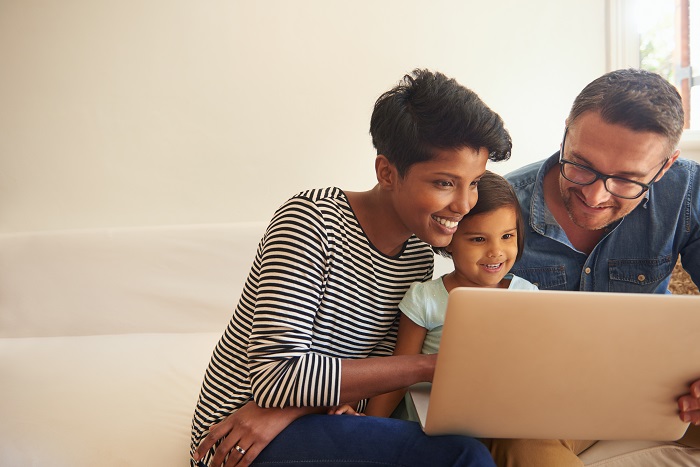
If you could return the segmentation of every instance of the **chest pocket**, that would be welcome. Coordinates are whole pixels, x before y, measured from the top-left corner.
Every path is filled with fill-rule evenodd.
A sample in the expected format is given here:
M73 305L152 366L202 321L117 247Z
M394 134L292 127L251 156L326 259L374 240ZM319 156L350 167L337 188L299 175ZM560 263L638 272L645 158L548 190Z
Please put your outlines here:
M608 261L609 279L609 292L626 292L653 293L660 283L668 277L671 273L674 265L670 255L652 259L614 260Z
M514 268L510 271L516 275L521 277L531 282L541 290L566 290L566 285L567 285L565 268L562 264L555 266L551 266L531 268Z

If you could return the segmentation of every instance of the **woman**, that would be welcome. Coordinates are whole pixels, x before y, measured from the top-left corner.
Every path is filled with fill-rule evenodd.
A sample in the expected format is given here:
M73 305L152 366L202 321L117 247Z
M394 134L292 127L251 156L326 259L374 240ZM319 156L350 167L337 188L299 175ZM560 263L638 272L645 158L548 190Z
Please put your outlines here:
M194 465L248 465L255 460L270 466L302 461L316 465L350 464L355 465L494 465L487 450L477 440L461 436L427 437L416 423L390 419L324 415L330 407L350 402L361 412L369 397L432 379L436 355L391 356L396 339L398 303L412 282L431 279L433 271L432 246L448 245L459 221L477 201L477 186L488 160L499 161L510 157L511 141L500 117L488 108L473 92L441 74L418 69L376 101L369 128L377 154L374 165L378 183L367 192L346 192L338 188L305 191L288 200L275 214L260 245L237 308L209 363L193 420L191 451Z

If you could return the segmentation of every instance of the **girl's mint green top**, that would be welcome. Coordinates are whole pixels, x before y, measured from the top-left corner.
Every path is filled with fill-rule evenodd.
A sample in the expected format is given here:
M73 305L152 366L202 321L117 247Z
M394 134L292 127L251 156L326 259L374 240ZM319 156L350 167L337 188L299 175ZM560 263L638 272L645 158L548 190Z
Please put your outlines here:
M442 276L440 278L425 282L416 282L412 284L399 305L400 311L416 324L427 329L427 333L423 344L422 353L427 354L437 353L442 333L448 298L448 293L443 283ZM508 289L537 290L536 286L526 280L512 274L508 274L504 277L511 280Z

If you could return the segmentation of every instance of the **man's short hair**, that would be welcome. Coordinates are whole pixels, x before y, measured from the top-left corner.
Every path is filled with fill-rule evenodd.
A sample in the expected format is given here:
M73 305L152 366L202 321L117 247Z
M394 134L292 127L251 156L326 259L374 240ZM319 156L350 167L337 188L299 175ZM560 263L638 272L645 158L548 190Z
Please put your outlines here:
M683 132L684 116L681 97L676 88L658 74L639 69L623 69L610 72L593 81L584 88L574 101L568 119L569 126L582 114L589 111L597 111L605 122L624 126L634 131L648 131L665 136L668 141L668 146L671 151L675 150Z

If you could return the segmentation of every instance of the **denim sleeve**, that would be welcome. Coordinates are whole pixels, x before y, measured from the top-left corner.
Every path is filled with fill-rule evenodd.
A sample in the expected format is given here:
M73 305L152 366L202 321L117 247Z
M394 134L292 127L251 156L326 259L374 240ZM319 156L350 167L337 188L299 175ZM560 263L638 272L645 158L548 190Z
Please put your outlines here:
M700 287L700 165L693 163L689 171L690 179L685 201L684 212L683 228L685 236L685 242L679 251L683 267L689 274L696 285Z

